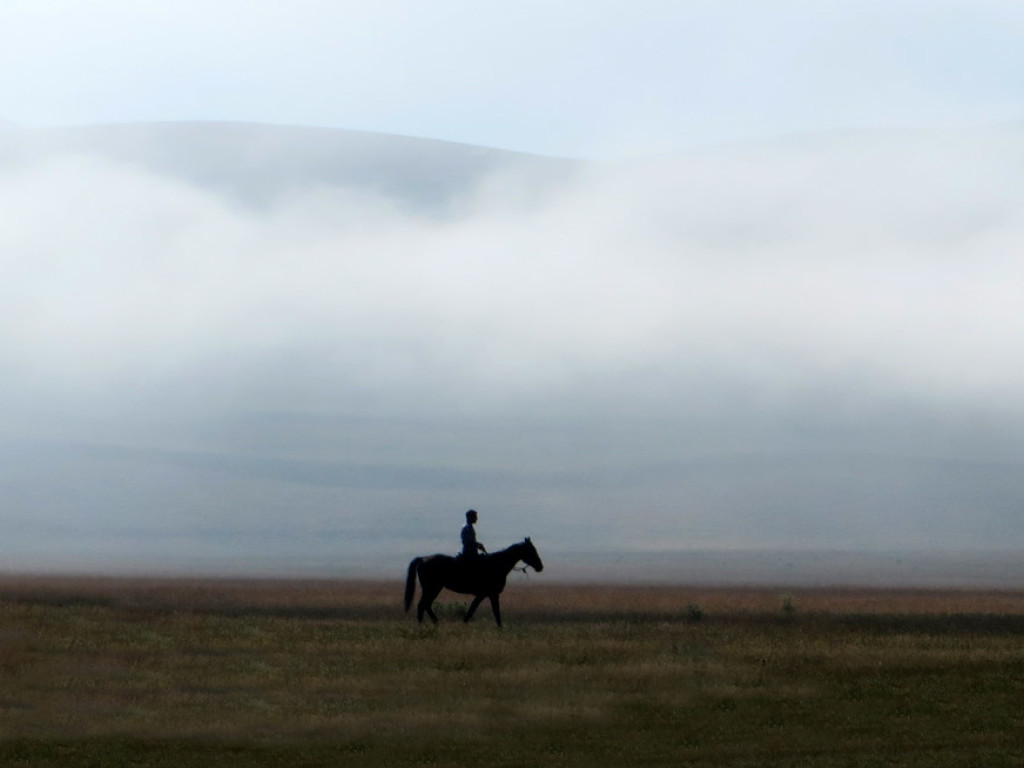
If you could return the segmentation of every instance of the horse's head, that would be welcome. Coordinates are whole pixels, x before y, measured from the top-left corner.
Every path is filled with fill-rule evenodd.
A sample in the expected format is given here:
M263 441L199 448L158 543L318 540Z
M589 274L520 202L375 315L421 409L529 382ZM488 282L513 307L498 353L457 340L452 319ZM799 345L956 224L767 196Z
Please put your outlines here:
M543 563L537 551L530 538L528 536L521 545L520 556L521 560L538 572L543 571Z

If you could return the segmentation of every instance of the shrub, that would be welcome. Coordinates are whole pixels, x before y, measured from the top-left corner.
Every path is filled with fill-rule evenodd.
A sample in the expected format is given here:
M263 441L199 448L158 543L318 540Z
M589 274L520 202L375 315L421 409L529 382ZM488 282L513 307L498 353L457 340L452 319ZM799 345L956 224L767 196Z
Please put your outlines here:
M787 593L780 596L780 609L784 617L791 618L795 616L797 609L792 594Z

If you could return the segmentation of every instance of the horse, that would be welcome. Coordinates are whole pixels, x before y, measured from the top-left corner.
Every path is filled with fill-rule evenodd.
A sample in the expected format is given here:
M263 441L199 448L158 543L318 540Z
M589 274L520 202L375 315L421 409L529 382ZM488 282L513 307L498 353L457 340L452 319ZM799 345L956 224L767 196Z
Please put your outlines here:
M505 587L508 574L521 560L538 572L543 571L543 564L531 540L528 536L524 541L494 553L470 558L454 557L441 554L415 558L409 563L405 594L405 611L409 612L413 599L418 575L422 592L417 608L417 620L422 623L425 612L436 625L438 620L431 607L434 601L443 589L475 596L463 620L469 623L483 598L489 598L495 620L498 627L502 626L499 602L499 596Z

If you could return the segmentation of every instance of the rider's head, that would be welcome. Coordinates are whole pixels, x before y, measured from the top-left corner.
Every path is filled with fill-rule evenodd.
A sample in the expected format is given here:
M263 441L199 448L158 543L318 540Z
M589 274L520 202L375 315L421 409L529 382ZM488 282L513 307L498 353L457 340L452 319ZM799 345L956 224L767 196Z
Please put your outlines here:
M466 512L466 519L468 523L473 524L477 522L478 517L476 510L471 509Z

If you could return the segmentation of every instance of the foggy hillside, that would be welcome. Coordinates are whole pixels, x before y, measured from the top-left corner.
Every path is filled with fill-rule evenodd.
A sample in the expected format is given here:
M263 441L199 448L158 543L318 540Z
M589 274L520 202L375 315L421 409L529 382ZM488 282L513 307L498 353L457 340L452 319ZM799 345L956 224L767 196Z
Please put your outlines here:
M1019 287L1024 283L1024 142L1018 126L968 131L812 135L723 146L620 163L582 163L425 140L325 129L207 122L0 131L0 260L0 362L5 409L0 449L5 535L0 557L10 568L351 573L432 551L454 551L464 509L481 510L480 538L494 549L531 534L558 575L558 554L707 550L1019 550L1024 539L1024 340Z
M70 156L84 156L120 163L217 191L244 203L263 207L319 187L342 188L365 195L375 196L412 210L435 215L456 212L460 204L467 202L484 180L501 173L536 192L567 177L575 167L575 162L441 141L339 129L217 122L172 122L31 129L0 121L0 166L23 167Z

